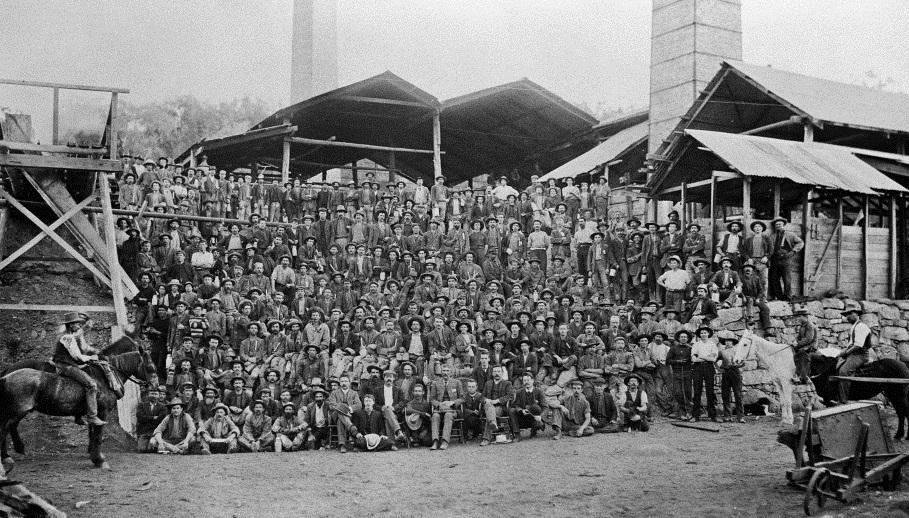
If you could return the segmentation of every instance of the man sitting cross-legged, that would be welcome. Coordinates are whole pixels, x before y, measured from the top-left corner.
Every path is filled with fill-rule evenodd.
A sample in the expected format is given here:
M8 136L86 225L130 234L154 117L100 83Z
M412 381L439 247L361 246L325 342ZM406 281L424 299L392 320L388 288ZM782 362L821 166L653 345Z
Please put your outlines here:
M493 434L498 432L497 418L506 414L508 406L514 398L514 385L503 378L503 371L504 367L498 365L493 368L493 379L487 381L484 390L484 410L487 421L483 439L479 446L487 446L489 443Z
M291 451L297 451L301 449L307 436L307 430L308 426L305 420L300 417L297 413L296 407L293 403L288 401L282 405L282 414L274 420L272 427L272 431L275 435L274 452Z
M238 441L242 451L255 453L262 451L267 451L273 445L274 439L274 435L271 430L272 424L272 419L265 412L265 403L261 400L255 400L251 406L252 411L250 415L245 419L241 435Z
M199 434L200 452L206 455L214 453L233 453L237 451L238 445L237 440L240 432L238 428L228 415L229 409L224 403L217 403L214 408L214 415L203 423Z

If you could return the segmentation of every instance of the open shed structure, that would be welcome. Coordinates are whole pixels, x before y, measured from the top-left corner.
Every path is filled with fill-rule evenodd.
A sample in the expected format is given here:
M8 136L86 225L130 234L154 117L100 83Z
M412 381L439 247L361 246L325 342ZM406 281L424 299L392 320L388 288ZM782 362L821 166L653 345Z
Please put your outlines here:
M177 158L178 163L191 164L204 155L208 162L225 169L246 168L253 170L264 164L280 169L285 180L292 175L306 179L330 169L350 169L357 180L357 160L368 159L392 172L413 179L431 180L443 173L448 184L455 184L482 175L509 175L515 185L525 185L538 170L557 166L595 145L582 140L565 148L560 147L574 137L589 131L597 122L595 118L526 78L461 96L441 103L434 97L391 72L381 74L323 94L279 110L246 132L220 138L205 139L193 145Z
M783 216L790 221L789 229L802 237L806 244L793 275L793 294L815 296L834 287L857 299L905 296L907 228L905 222L908 212L905 195L909 179L909 157L904 155L909 134L909 96L870 89L737 62L726 62L679 124L651 159L655 169L646 186L652 199L678 202L683 222L699 221L715 246L730 219L743 219L748 234L749 222Z

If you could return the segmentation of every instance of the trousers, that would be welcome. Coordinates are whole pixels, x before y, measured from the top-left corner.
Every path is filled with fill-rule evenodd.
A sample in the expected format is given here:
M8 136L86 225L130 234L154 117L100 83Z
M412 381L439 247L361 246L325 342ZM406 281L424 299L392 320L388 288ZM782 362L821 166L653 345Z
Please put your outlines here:
M706 388L707 406L707 414L711 419L716 417L715 370L713 362L704 362L693 363L693 402L692 415L696 417L700 416L702 409L702 393Z

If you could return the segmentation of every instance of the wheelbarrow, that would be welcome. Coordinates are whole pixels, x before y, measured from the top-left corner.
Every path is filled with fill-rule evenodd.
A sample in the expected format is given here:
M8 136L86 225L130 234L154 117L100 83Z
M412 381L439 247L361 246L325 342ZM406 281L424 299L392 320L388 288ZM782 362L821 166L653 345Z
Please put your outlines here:
M813 511L823 507L828 498L845 503L855 502L860 492L873 485L889 491L895 490L901 479L901 469L909 460L909 453L895 453L881 419L878 404L859 402L825 409L812 414L810 408L805 411L797 446L793 450L796 454L796 468L786 473L789 484L804 489L803 509L806 515L811 515Z

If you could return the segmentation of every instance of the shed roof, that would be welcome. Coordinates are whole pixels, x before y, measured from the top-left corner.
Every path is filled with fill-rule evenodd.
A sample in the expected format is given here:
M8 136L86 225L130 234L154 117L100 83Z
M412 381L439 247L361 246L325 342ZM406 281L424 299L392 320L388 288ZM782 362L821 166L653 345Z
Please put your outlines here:
M726 61L728 67L754 81L766 90L819 121L866 129L886 130L909 133L909 95L814 77L764 66L758 66L738 61Z
M781 140L763 137L701 130L687 130L686 132L716 155L724 162L745 176L787 179L799 184L824 187L865 194L875 194L879 191L907 192L905 188L855 156L855 150L829 144Z
M646 140L648 136L648 122L646 121L622 130L585 153L547 173L540 180L545 181L576 176L588 172L604 163L614 160L635 146Z

